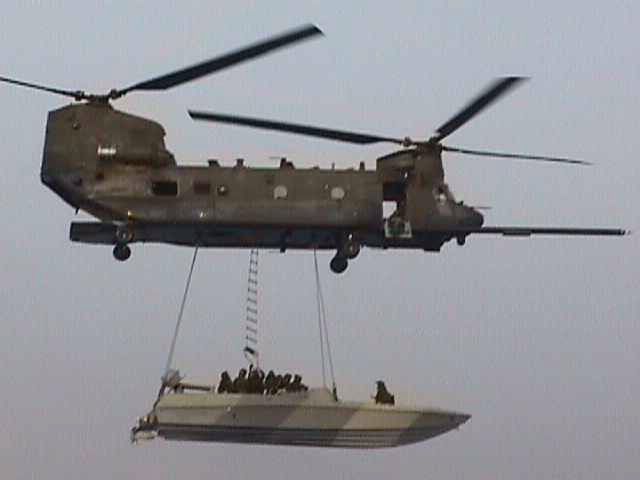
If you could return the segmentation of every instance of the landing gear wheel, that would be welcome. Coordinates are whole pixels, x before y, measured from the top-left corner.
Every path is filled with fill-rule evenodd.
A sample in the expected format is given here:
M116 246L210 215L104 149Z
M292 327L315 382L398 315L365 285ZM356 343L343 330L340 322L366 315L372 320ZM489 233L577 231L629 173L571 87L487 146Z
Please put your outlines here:
M335 256L330 262L330 268L333 272L338 274L342 273L347 269L348 265L348 261L345 257L339 256Z
M113 250L113 254L114 258L120 261L126 261L131 255L131 250L129 246L125 244L117 244L114 248Z
M458 245L461 246L465 245L466 241L466 236L462 235L458 236L457 235L456 240Z
M117 228L116 233L116 240L121 244L125 244L131 242L133 239L133 231L127 227L125 226L121 226Z
M360 245L357 241L350 239L343 245L342 251L346 258L350 260L356 258L360 251Z

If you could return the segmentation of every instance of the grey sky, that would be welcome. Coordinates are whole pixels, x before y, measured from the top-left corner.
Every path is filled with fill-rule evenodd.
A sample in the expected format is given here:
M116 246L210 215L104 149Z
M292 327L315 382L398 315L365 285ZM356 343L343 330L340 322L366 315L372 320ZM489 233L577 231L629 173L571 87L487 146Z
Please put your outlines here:
M385 378L398 399L462 409L474 415L461 429L425 443L389 451L365 452L155 442L139 448L128 444L128 428L151 406L165 359L191 251L170 246L135 246L131 261L116 265L109 249L71 244L67 236L73 211L38 182L46 113L67 100L0 84L0 136L4 169L0 179L0 366L0 462L4 478L113 478L145 475L149 478L283 478L302 474L308 479L365 478L628 478L640 471L638 452L640 380L640 301L638 297L638 239L532 239L470 238L464 249L448 244L440 254L364 251L340 278L328 273L329 253L320 256L338 379L344 397L366 398L377 378ZM306 22L318 23L327 36L162 94L133 94L119 101L116 108L156 119L166 127L168 145L182 165L216 157L227 163L242 155L250 165L274 163L270 155L286 155L297 165L374 163L387 147L363 148L292 136L190 122L186 108L200 108L400 136L426 136L497 75L531 75L530 81L449 138L452 145L579 157L597 163L588 169L448 155L445 162L448 183L459 198L472 205L492 205L485 223L638 228L638 126L640 71L637 36L640 5L636 2L467 1L353 2L327 0L312 2L4 2L0 25L0 74L56 86L102 92L189 64ZM179 368L197 377L214 379L221 370L241 367L243 299L248 251L201 251L176 357ZM261 255L261 350L269 367L300 370L310 382L320 380L311 254Z

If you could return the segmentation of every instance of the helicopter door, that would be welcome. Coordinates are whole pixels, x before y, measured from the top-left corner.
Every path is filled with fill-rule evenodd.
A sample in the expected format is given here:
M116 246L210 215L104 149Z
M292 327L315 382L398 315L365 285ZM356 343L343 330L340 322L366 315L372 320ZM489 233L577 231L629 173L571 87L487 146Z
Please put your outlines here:
M406 182L385 182L383 185L383 210L385 237L390 238L412 238L411 225L406 213Z

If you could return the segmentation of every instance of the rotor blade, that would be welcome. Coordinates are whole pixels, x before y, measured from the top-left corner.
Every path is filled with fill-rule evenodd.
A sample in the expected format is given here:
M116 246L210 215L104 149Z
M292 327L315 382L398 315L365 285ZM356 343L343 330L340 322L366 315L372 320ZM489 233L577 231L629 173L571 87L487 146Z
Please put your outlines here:
M277 121L246 117L234 116L209 112L195 111L188 111L192 119L247 126L257 128L291 133L334 140L339 141L358 144L370 144L380 142L390 142L403 145L404 139L391 138L353 132L330 129L307 125L288 123Z
M439 142L462 126L484 109L497 100L497 99L519 83L526 79L525 77L504 77L495 81L477 97L473 100L458 113L453 117L438 128L431 140L433 142Z
M85 93L81 91L73 91L54 88L26 82L18 80L5 77L0 77L0 81L20 86L39 90L61 95L73 98L77 100L80 100L86 97Z
M493 207L492 206L482 205L473 205L472 208L476 210L477 210L485 211L492 210Z
M467 229L461 229L451 230L451 233L482 234L499 234L505 236L527 237L533 235L553 235L576 236L623 236L629 234L625 229L602 228L577 228L555 227L538 227L516 226L484 226L482 227Z
M454 147L442 145L442 151L490 157L515 159L539 161L549 162L564 163L580 165L593 165L592 163L584 161L561 157L557 157L539 156L526 154L497 152L485 151Z
M312 37L316 35L321 35L322 31L314 25L306 25L296 29L264 40L221 56L145 81L136 84L116 92L116 98L134 90L164 90L185 83L266 54L272 51Z

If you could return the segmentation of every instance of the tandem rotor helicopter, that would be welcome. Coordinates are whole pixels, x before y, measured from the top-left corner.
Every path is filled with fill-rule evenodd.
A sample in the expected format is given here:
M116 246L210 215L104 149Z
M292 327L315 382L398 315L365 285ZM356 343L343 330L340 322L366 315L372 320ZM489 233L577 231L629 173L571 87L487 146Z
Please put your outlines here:
M130 243L151 242L207 247L299 249L329 249L337 251L330 264L332 271L342 273L363 247L417 249L436 252L453 238L462 246L469 234L499 234L507 236L554 235L625 235L622 229L483 226L483 216L477 209L456 200L444 180L442 152L586 165L583 161L562 158L472 150L444 145L442 141L523 80L520 76L498 79L424 141L380 136L267 120L196 111L188 112L194 120L228 123L366 145L381 142L396 143L401 149L377 159L376 170L368 170L362 162L358 168L339 169L297 168L283 157L278 168L249 168L240 160L233 166L222 166L212 159L203 167L179 166L164 144L165 131L159 123L113 109L111 102L131 92L166 90L323 33L316 26L307 25L201 63L100 95L61 89L0 77L0 81L74 98L74 103L48 113L40 180L76 210L86 211L100 221L71 222L70 239L78 242L114 245L113 256L122 262L131 256ZM395 202L395 212L384 219L382 202Z

